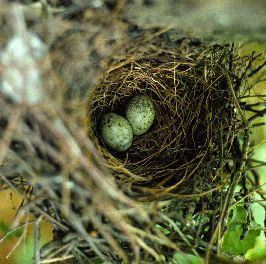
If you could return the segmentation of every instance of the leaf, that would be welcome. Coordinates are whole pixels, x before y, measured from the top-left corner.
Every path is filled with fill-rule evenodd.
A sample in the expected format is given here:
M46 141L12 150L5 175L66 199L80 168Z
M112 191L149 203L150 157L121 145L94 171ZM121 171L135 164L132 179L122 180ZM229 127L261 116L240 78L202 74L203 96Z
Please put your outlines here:
M19 245L18 249L15 252L15 264L28 264L35 263L34 260L34 238L32 237L28 237L25 241L25 243ZM41 239L39 242L41 246L45 244L45 241Z
M2 221L0 221L0 232L3 233L7 233L8 232L10 228L9 229L9 225L8 225Z
M171 232L171 231L165 228L158 224L156 224L155 227L159 230L165 235L169 235Z
M251 249L246 253L245 258L251 261L262 260L266 260L266 250L265 237L263 236L259 236L261 237L257 238L254 248Z
M19 247L19 249L16 254L16 264L25 264L32 263L34 262L33 257L34 259L34 242L32 238L28 239L27 239L25 244L22 245L24 246Z
M233 214L233 215L229 223L229 224L233 223L238 224L245 224L247 221L247 216L248 216L247 212L243 206L238 206L234 209Z
M201 257L189 254L185 254L178 252L173 256L172 262L170 263L175 264L202 264L204 263L202 258Z
M249 226L248 230L246 235L242 238L244 224L248 223L247 222L247 212L243 206L239 206L234 209L232 217L228 224L227 229L223 237L222 244L222 250L227 253L235 256L239 255L243 255L250 249L254 247L256 240L256 238L260 235L261 229L259 225L255 223Z
M0 221L0 233L3 233L4 235L9 232L11 231L11 229L9 225L2 221ZM12 239L12 238L21 236L22 232L20 229L18 229L14 231L9 234L5 239Z

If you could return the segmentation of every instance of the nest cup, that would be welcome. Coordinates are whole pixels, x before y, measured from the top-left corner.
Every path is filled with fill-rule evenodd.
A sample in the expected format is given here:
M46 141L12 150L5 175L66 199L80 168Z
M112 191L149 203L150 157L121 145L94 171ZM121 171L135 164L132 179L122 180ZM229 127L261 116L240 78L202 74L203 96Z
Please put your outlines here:
M106 165L119 182L130 186L142 196L165 196L177 193L191 193L195 190L210 190L210 181L215 185L214 176L226 154L230 152L229 144L234 136L233 129L238 121L236 116L228 79L228 72L230 65L229 58L230 48L222 46L205 47L201 44L188 40L183 40L173 44L166 43L164 38L159 37L154 39L143 48L143 44L140 40L129 53L127 48L127 53L114 61L100 83L89 96L89 116L88 120L89 134L105 160ZM112 112L125 116L125 111L128 101L136 95L144 95L149 97L154 104L156 111L155 121L147 133L135 137L132 146L124 152L117 152L105 146L99 131L99 124L103 115ZM221 155L221 148L225 149Z

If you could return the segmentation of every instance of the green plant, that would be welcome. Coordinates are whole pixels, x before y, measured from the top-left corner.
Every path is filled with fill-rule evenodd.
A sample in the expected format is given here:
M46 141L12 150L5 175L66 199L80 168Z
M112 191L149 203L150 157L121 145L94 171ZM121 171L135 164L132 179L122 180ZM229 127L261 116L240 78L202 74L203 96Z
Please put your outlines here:
M222 249L224 252L234 256L240 255L244 255L250 249L254 247L256 239L260 234L262 228L257 224L253 222L248 225L247 224L247 220L248 214L246 210L243 206L237 206L233 211L233 215L227 225L227 230L223 237L222 245ZM244 229L247 226L247 230L246 234L243 233Z

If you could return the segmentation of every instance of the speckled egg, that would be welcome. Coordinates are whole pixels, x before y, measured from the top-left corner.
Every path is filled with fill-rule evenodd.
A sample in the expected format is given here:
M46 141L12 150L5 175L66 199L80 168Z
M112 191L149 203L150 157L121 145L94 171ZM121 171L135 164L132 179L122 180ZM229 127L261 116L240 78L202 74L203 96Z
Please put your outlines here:
M113 149L119 151L124 151L128 149L131 145L133 140L133 132L131 127L128 121L123 117L114 113L108 113L103 116L101 122L100 126L101 134L102 138L107 145Z
M128 104L126 110L126 117L130 124L132 128L135 135L141 135L147 132L152 125L154 121L155 115L156 113L154 105L150 98L146 96L142 95L138 95L131 99Z

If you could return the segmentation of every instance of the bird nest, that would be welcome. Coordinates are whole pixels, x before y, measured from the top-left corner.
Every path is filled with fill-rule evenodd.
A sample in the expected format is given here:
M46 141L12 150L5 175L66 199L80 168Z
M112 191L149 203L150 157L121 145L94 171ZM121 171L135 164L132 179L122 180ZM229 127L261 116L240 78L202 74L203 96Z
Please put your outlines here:
M1 95L0 100L3 110L0 114L0 125L3 135L6 154L1 157L1 188L15 188L25 199L18 215L33 213L38 219L35 225L35 260L44 263L64 263L67 259L77 263L89 263L100 259L114 263L154 263L154 261L170 263L174 252L179 251L203 255L217 263L216 258L231 204L235 201L249 202L248 187L243 187L244 191L236 197L234 192L237 182L249 180L244 176L249 150L249 129L253 120L264 113L252 109L254 116L248 120L243 113L243 106L253 108L242 103L240 96L248 91L249 85L243 90L247 79L264 67L253 68L253 62L258 58L253 54L243 58L237 57L233 45L205 45L197 40L183 39L171 43L166 33L148 31L135 38L127 40L122 45L114 44L113 55L109 53L101 59L108 68L99 67L102 77L87 95L74 97L76 93L67 93L62 97L51 96L51 103L43 106L19 108ZM136 95L145 95L151 99L156 109L155 121L147 132L134 138L132 146L124 152L117 152L107 147L101 137L99 125L104 114L113 112L124 116L127 102ZM81 38L76 41L76 36L86 36L87 32L77 33L71 31L51 47L52 69L47 74L54 92L63 83L53 76L59 74L70 91L78 80L87 87L87 70L91 69L89 77L96 75L96 69L88 67L89 62L83 62L77 70L77 53L81 58L80 47L89 40ZM54 228L54 239L40 250L38 242L38 224L43 217L51 222ZM112 38L105 30L106 43L112 43ZM62 49L66 44L69 53L67 57ZM15 124L19 124L18 133L13 135ZM96 56L96 50L91 50L92 59ZM95 84L96 76L90 84Z
M236 82L231 81L232 77L230 71L230 48L219 46L205 47L193 41L185 40L168 46L163 38L157 38L144 45L141 41L135 44L133 50L115 60L100 83L89 96L89 116L88 123L90 136L106 161L106 165L119 182L131 186L132 190L140 195L152 200L171 196L177 193L182 194L190 194L198 190L205 191L210 190L210 186L216 186L215 174L230 151L231 143L235 136L235 129L239 122L239 118L236 114L234 99L234 94L239 88ZM156 111L156 117L154 123L147 133L135 137L132 145L128 150L121 152L114 151L105 146L99 131L99 123L104 114L112 112L125 116L125 109L128 101L136 95L144 95L149 97L154 104Z

